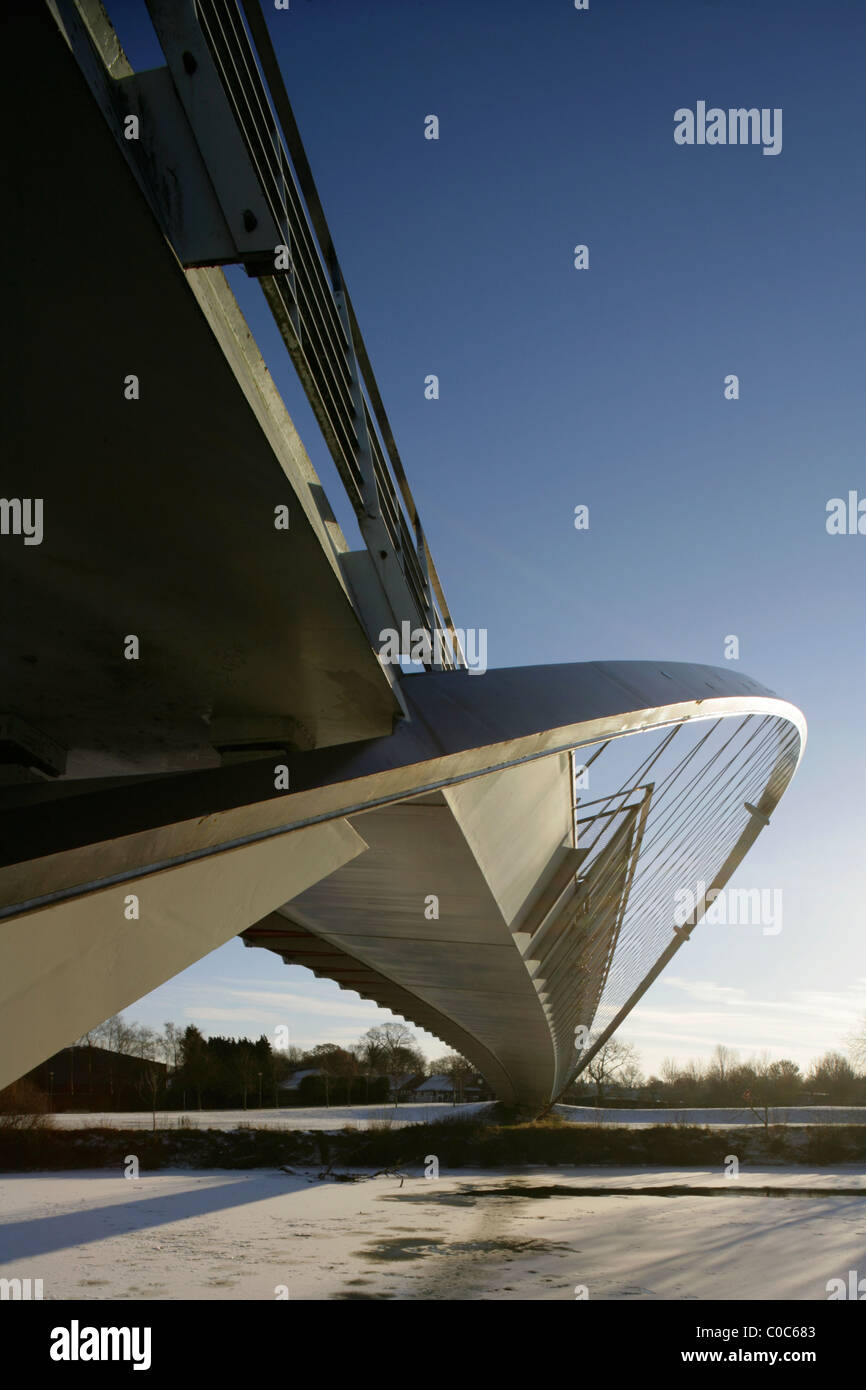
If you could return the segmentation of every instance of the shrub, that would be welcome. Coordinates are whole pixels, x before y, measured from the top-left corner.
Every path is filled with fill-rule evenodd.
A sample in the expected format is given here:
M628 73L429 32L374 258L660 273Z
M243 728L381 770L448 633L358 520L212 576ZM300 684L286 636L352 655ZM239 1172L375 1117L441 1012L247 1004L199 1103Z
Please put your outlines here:
M30 1130L50 1127L53 1122L48 1112L48 1099L43 1092L25 1077L0 1090L0 1129Z
M836 1125L831 1126L813 1125L806 1128L803 1156L807 1161L820 1165L832 1163L852 1161L862 1153L863 1141L860 1139L859 1152L855 1136L852 1131L863 1127Z

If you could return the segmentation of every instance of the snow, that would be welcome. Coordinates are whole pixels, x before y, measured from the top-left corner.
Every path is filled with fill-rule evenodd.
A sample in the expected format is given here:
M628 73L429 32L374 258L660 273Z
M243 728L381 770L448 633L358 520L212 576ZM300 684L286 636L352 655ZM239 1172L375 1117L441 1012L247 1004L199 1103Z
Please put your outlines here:
M715 1108L667 1110L645 1109L615 1109L557 1105L554 1110L570 1123L614 1124L637 1128L668 1123L726 1127L746 1125L763 1125L763 1112L757 1115L745 1108ZM794 1106L769 1108L769 1124L866 1124L866 1107Z
M835 1173L799 1168L742 1171L738 1180L725 1179L719 1170L530 1168L517 1173L443 1172L438 1179L426 1179L419 1168L406 1177L384 1176L337 1184L303 1172L163 1171L127 1181L116 1171L6 1175L0 1178L0 1278L42 1278L45 1299L274 1299L283 1287L292 1299L574 1300L577 1286L585 1286L591 1300L827 1299L827 1280L866 1273L866 1165L842 1165ZM719 1187L720 1196L625 1196L621 1188L679 1185ZM740 1196L745 1187L820 1188L819 1196ZM526 1192L553 1184L594 1189L590 1194L531 1198ZM837 1189L853 1187L862 1195L846 1195Z
M422 1104L336 1106L253 1110L235 1110L168 1112L157 1112L157 1128L162 1130L183 1127L233 1130L243 1126L258 1128L337 1131L348 1125L359 1129L386 1124L397 1128L416 1123L429 1123L480 1112L489 1107L490 1101L457 1105L431 1102ZM62 1129L111 1128L151 1130L153 1122L151 1112L106 1112L75 1114L58 1113L51 1117L54 1127Z
M310 1076L317 1076L322 1074L319 1068L304 1068L296 1071L287 1079L279 1084L279 1089L284 1091L295 1090L299 1089L301 1081Z
M165 1130L180 1126L232 1130L241 1127L336 1131L348 1125L361 1129L381 1123L399 1127L415 1123L428 1123L482 1113L490 1108L491 1102L455 1104L429 1102L424 1104L370 1105L266 1109L170 1112L157 1112L157 1128ZM664 1124L690 1124L726 1127L763 1124L763 1120L746 1109L612 1109L559 1105L554 1108L567 1122L639 1127ZM770 1110L770 1123L807 1124L866 1124L866 1107L787 1107ZM60 1114L52 1116L53 1124L60 1129L103 1128L152 1129L151 1112L106 1113Z

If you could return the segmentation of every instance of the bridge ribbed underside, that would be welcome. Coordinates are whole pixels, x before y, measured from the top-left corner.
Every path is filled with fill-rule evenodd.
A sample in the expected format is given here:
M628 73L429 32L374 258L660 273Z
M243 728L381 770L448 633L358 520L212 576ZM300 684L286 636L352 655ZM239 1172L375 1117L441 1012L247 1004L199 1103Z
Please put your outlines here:
M726 877L743 839L750 842L762 823L761 803L771 804L791 774L799 751L799 733L784 717L747 715L673 726L576 749L578 801L572 804L573 766L561 753L350 818L368 849L244 935L247 944L268 946L290 964L302 964L424 1028L467 1057L487 1079L499 1098L531 1107L543 1106L560 1092L587 1058L589 1041L598 1039L684 938L682 903Z

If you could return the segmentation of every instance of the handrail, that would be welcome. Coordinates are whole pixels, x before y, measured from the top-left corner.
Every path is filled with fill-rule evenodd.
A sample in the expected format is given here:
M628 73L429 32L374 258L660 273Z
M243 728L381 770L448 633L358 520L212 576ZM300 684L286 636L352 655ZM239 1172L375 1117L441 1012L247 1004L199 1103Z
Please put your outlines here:
M284 269L255 257L246 257L247 271L258 278L357 516L373 563L394 611L429 629L441 627L451 633L455 665L465 666L452 619L366 349L260 4L249 0L196 0L195 15L270 212L284 236L288 263ZM396 558L403 587L398 591L388 553Z

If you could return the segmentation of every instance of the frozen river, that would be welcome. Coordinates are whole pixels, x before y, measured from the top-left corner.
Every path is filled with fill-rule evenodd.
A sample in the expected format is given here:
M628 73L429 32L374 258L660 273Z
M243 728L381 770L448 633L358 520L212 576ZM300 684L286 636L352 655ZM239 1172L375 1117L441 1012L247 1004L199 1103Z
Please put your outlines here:
M42 1279L45 1299L246 1299L573 1300L581 1294L599 1300L827 1299L827 1281L866 1271L866 1165L848 1165L836 1171L774 1168L727 1179L717 1170L532 1168L515 1173L477 1173L366 1177L352 1183L318 1179L314 1172L165 1170L130 1179L104 1171L0 1175L0 1277Z

